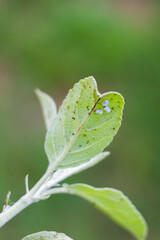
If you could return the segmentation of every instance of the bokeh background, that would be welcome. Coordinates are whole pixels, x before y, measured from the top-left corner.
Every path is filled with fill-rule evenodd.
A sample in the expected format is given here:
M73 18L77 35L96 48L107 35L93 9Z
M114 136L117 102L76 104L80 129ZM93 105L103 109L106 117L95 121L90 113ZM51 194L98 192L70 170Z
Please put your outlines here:
M37 87L53 96L59 107L67 92L74 83L87 76L93 75L97 80L100 92L111 91L117 91L123 94L126 102L122 126L118 134L108 149L112 153L108 158L95 167L66 180L67 183L83 182L98 187L112 187L122 190L133 202L143 214L149 225L149 239L160 240L160 170L159 147L159 129L160 113L159 109L160 71L160 9L158 1L132 0L73 0L45 0L26 1L22 0L0 0L0 139L1 143L0 152L0 208L2 208L8 190L12 190L12 200L16 201L25 192L24 181L25 174L29 174L29 183L31 187L41 177L47 166L47 160L43 147L45 135L45 128L39 104L33 91ZM43 230L53 230L64 232L76 240L133 240L132 236L119 227L95 209L82 199L73 196L57 195L47 200L31 206L25 210L0 230L0 239L6 240L10 239L19 240L27 234Z

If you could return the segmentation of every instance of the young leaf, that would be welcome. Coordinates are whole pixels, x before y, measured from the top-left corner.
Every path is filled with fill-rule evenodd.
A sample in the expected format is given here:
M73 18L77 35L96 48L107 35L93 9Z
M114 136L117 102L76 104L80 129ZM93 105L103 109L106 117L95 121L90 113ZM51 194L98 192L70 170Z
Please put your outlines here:
M46 127L47 129L48 130L53 122L53 120L57 114L57 110L56 105L54 101L50 96L43 92L38 89L35 90L37 91L35 91L38 98L40 102L44 118Z
M108 152L102 152L100 153L87 162L82 164L78 166L66 168L61 168L57 170L53 173L53 175L50 180L49 179L47 183L46 182L48 189L52 187L58 183L59 183L65 179L71 176L87 169L95 165L101 161L105 158L111 153Z
M125 195L120 191L110 188L94 188L90 186L83 184L78 184L70 185L64 184L63 187L68 190L69 190L70 193L75 194L81 197L82 197L90 202L96 207L111 218L113 220L130 232L139 240L143 240L146 238L147 232L147 226L145 220L135 207Z
M45 149L51 165L52 163L57 167L62 168L66 168L79 165L88 161L103 150L104 148L108 146L117 132L121 124L122 114L124 102L123 97L119 93L113 92L109 92L102 95L98 92L96 82L93 77L88 77L74 85L73 89L70 90L59 111L57 116L47 134L45 145Z
M50 232L45 231L41 232L29 235L22 239L23 240L74 240L70 238L65 235L66 234L61 233L51 232Z

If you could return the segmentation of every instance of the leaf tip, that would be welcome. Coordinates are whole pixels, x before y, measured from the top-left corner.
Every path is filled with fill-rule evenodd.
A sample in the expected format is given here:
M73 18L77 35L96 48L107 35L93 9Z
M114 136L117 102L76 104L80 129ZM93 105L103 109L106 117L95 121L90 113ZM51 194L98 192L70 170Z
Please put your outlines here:
M35 88L34 93L35 91L36 96L38 97L41 96L39 95L43 93L42 92L39 88Z

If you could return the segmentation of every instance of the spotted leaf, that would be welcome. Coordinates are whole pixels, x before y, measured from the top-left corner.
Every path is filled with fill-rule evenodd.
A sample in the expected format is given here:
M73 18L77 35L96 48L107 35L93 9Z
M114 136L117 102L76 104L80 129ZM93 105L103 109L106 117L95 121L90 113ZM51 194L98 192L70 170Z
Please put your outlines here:
M53 123L46 136L45 149L51 165L52 164L59 168L66 168L79 165L88 161L96 155L103 151L103 149L107 147L117 132L121 124L122 114L124 102L123 98L120 93L112 92L108 92L101 95L98 91L96 82L92 76L79 81L70 91L60 107L58 114Z
M22 239L23 240L74 240L70 238L69 237L62 233L52 232L42 231L44 232L41 232L29 235Z

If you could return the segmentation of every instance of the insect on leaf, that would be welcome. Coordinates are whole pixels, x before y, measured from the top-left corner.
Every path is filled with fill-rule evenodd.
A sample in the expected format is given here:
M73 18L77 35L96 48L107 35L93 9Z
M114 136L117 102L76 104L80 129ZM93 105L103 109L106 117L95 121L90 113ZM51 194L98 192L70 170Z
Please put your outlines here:
M120 191L110 188L94 188L90 186L84 184L80 184L68 185L64 184L64 187L68 189L70 193L75 194L87 200L93 204L97 208L107 215L113 220L130 232L139 240L143 240L146 239L147 231L147 225L144 219L140 213L125 195Z
M70 238L69 237L62 233L50 232L44 231L42 232L41 232L29 235L22 239L23 240L74 240Z
M54 163L59 168L66 168L79 165L88 161L103 150L104 148L108 146L117 132L121 124L124 101L120 93L113 92L109 92L101 95L98 91L96 81L92 76L79 81L70 91L60 107L58 114L47 134L45 145L45 148L50 164Z

